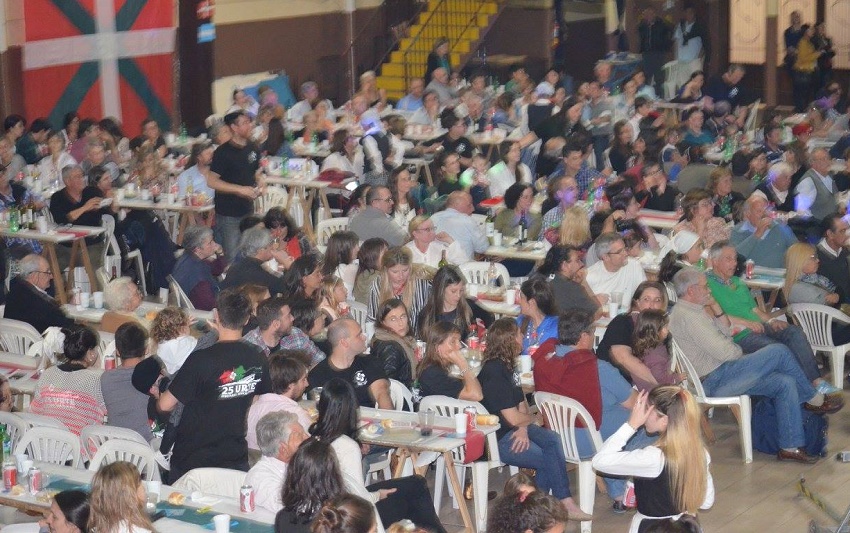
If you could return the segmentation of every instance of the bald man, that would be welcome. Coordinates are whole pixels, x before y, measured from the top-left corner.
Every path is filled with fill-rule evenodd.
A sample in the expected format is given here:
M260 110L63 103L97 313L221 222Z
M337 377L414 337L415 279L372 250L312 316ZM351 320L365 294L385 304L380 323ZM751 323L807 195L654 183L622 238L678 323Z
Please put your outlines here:
M470 216L474 209L471 195L464 191L454 191L448 197L445 210L437 213L431 217L437 233L446 232L458 243L465 256L465 262L473 261L476 253L484 253L490 245L482 226Z

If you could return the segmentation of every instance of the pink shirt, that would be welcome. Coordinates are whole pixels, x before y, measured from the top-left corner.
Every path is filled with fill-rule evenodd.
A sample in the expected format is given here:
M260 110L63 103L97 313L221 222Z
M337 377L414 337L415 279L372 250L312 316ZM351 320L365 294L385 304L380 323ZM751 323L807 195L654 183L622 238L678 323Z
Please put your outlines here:
M286 411L295 414L299 422L306 432L312 423L309 415L295 400L279 394L269 393L258 396L257 400L250 408L247 417L247 433L246 437L248 448L256 450L259 449L256 436L256 427L259 420L265 415L271 412L282 411Z

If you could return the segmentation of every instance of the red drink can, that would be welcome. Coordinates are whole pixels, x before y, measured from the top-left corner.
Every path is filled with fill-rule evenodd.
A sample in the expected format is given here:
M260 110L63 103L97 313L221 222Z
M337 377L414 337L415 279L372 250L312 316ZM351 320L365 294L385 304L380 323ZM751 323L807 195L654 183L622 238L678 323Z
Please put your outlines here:
M42 472L37 468L32 468L29 472L29 489L30 493L34 494L39 492L43 489L42 476Z
M426 343L423 341L416 341L416 345L414 354L417 361L421 361L424 357L426 349Z
M116 367L116 359L114 355L108 355L104 357L104 369L107 370L115 369Z
M253 487L250 485L243 485L240 489L240 511L244 513L253 513L255 510L255 495Z
M15 465L10 463L3 464L3 475L4 487L6 491L11 490L12 487L17 484L17 469Z
M754 275L754 270L755 264L753 260L750 259L745 262L745 279L752 279Z
M464 408L464 412L467 416L467 434L475 430L477 426L476 422L477 412L476 408L471 406Z
M472 350L479 350L480 348L480 341L478 337L476 336L470 336L467 340L469 349Z

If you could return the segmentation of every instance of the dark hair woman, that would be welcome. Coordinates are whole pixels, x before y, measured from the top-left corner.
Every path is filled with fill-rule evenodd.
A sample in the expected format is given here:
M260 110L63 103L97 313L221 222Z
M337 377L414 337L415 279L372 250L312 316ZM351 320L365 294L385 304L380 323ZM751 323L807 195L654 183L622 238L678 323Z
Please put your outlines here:
M352 295L357 302L367 305L369 301L372 284L379 277L383 255L390 246L384 239L378 238L370 238L363 242L357 254L357 261L358 265Z
M293 262L289 269L284 273L283 280L286 296L313 299L317 299L319 290L322 286L321 257L317 252L312 252L301 256Z
M401 300L397 298L384 301L380 306L376 318L375 332L371 342L370 357L374 357L382 366L388 378L397 380L410 389L412 385L413 371L416 361L414 353L415 341L411 333L407 308Z
M524 353L531 353L541 344L549 339L558 337L558 313L552 288L548 281L541 277L534 277L524 281L517 294L517 302L520 307L520 315L515 319L524 338L522 348Z
M317 404L318 418L316 422L310 429L315 438L329 443L336 455L345 483L356 484L368 490L383 522L389 524L405 518L429 529L441 533L446 533L435 511L432 498L424 478L420 476L412 476L380 482L366 487L363 474L361 446L355 438L358 428L358 401L351 384L338 378L333 378L325 384Z
M90 510L87 492L78 490L68 490L57 493L54 497L49 510L43 520L39 521L39 526L47 527L50 533L87 533Z
M326 502L314 520L311 529L311 533L373 533L377 532L377 526L374 506L366 500L353 494L344 494Z
M427 331L437 322L449 322L455 324L461 332L461 340L466 340L471 326L476 324L480 320L486 327L494 321L493 315L479 307L474 301L467 298L465 294L466 279L457 266L448 265L440 268L436 273L432 281L432 289L429 293L427 301L419 316L417 333L419 338L424 338Z
M307 236L286 211L279 207L274 207L269 209L263 218L263 224L272 234L273 243L283 250L294 259L297 259L303 255L311 251L312 247Z
M579 309L592 313L598 318L602 313L602 303L588 286L585 280L586 272L583 250L572 245L557 245L550 248L542 264L538 268L537 273L548 279L552 289L556 305L561 312L570 309Z
M426 350L424 356L417 366L416 373L420 396L441 395L468 401L480 401L482 397L481 386L476 377L471 370L468 363L460 351L461 343L461 333L456 325L446 322L438 322L426 332ZM460 377L455 377L450 374L451 365L457 366L460 371Z
M335 231L329 238L325 252L322 267L323 276L336 275L342 279L349 294L353 294L354 285L358 268L357 258L360 247L358 236L352 231Z

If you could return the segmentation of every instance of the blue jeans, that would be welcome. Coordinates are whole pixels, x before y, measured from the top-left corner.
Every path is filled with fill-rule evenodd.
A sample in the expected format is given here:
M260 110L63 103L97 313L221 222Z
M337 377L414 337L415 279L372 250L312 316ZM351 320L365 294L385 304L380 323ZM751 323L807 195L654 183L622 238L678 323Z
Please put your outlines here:
M771 344L737 360L725 362L705 377L702 383L708 396L734 396L744 394L764 396L773 399L776 408L780 448L790 448L802 447L805 443L800 405L814 397L817 393L801 369L790 350L782 344Z
M232 262L237 250L240 238L239 224L243 217L237 217L223 216L217 214L215 222L214 233L215 239L222 247L228 262Z
M765 323L763 334L752 332L737 343L745 353L752 353L771 344L780 343L788 347L798 362L806 377L811 381L820 377L820 372L813 352L804 332L800 327L790 324L782 330Z
M532 424L527 427L530 443L530 447L522 453L516 453L511 450L513 430L503 436L498 442L501 459L505 464L518 467L537 469L536 481L539 488L545 493L551 492L553 496L559 499L569 498L571 494L567 474L565 457L559 435L553 431Z

